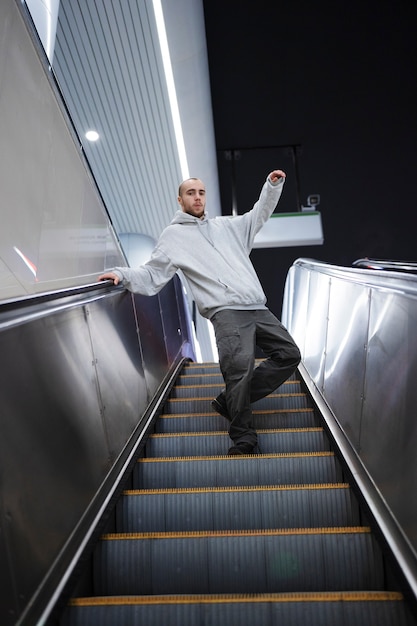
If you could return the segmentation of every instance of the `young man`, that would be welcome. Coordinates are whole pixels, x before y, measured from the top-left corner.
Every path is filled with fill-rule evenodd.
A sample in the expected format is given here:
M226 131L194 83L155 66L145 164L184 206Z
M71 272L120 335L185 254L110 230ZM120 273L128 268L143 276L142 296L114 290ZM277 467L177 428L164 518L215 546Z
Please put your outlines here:
M228 451L229 455L252 454L257 444L257 434L252 424L251 403L269 394L291 376L300 361L300 352L288 332L266 306L266 297L249 257L255 236L272 213L281 195L286 173L278 169L270 173L252 210L242 215L209 219L205 211L206 199L205 187L201 180L194 178L185 181L179 186L178 201L180 207L171 223L162 233L148 262L136 269L118 267L99 276L99 280L112 279L116 285L121 281L131 291L145 295L156 295L179 269L183 271L201 314L212 321L215 332L220 365L226 388L212 403L214 409L230 421L229 434L233 444ZM259 366L254 368L256 344L262 349L266 356Z

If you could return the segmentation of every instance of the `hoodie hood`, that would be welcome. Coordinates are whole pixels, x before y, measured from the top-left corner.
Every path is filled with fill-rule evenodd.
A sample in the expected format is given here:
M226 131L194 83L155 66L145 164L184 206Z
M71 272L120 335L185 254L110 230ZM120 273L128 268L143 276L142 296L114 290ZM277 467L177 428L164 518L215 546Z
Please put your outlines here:
M200 224L208 221L208 216L205 211L204 215L202 219L189 214L179 209L176 212L171 222L171 225L176 224L196 224L194 223Z

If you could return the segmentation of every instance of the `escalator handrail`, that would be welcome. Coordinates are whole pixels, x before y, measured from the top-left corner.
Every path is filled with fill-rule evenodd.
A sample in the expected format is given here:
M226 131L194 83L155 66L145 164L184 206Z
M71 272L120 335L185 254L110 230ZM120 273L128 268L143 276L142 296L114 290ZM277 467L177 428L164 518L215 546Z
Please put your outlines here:
M417 274L417 263L405 261L374 259L366 257L358 259L352 263L352 267L364 269L392 271Z
M336 277L352 283L359 283L377 289L389 290L415 296L417 293L417 282L416 277L413 273L397 272L390 270L378 269L371 272L367 269L356 267L348 267L333 265L319 260L304 258L298 258L292 265L323 274L330 277Z
M42 304L61 299L70 298L75 298L78 296L83 296L87 293L97 290L108 290L110 286L120 290L122 287L120 284L117 288L111 280L106 280L69 288L64 288L59 290L27 295L15 298L6 299L0 301L0 314L4 311L16 310L37 305Z
M72 307L84 305L106 296L113 295L127 290L121 285L115 286L111 280L65 289L0 301L0 331L16 325L29 322Z

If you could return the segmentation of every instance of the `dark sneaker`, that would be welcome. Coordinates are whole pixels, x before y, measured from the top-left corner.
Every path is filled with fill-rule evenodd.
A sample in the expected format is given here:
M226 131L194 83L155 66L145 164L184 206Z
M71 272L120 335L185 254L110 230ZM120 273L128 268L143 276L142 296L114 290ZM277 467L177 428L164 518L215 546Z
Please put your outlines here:
M254 453L254 446L248 443L242 443L232 446L228 451L228 455L234 456L241 455L249 455Z
M213 409L218 413L224 417L229 421L231 421L231 419L228 413L226 405L218 400L216 397L211 403Z

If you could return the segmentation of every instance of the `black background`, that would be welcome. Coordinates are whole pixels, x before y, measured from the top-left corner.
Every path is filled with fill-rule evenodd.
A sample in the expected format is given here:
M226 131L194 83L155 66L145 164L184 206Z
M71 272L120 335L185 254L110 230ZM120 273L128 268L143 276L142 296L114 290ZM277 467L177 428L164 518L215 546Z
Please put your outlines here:
M288 177L277 212L297 211L296 156L299 174L298 192L301 204L306 204L308 194L320 194L324 237L324 245L254 250L251 256L267 295L270 308L280 317L285 276L293 261L301 256L347 266L361 257L417 261L416 246L417 96L417 61L415 1L310 2L306 0L270 1L204 0L204 6L216 143L223 213L232 213L232 163L227 157L227 150L239 150L239 159L234 161L238 212L246 212L256 200L266 175L274 168L284 168Z

